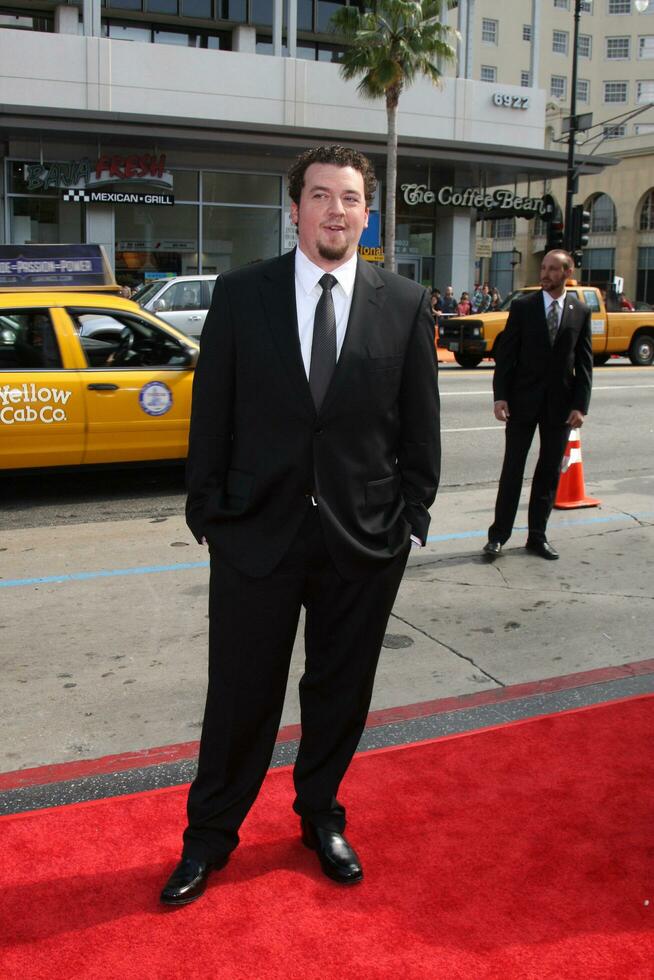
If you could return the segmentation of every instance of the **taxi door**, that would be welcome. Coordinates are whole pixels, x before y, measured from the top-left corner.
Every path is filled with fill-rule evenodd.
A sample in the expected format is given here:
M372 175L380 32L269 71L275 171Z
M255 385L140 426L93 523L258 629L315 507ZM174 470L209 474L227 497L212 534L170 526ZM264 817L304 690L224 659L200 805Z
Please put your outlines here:
M187 348L175 335L143 316L117 309L68 309L85 361L81 374L86 406L87 430L83 463L90 464L186 458L187 451L193 371Z
M12 307L10 301L0 307L0 469L11 469L74 465L82 463L85 434L85 402L80 375L76 367L71 341L59 316L60 311L42 306L31 308L23 304Z

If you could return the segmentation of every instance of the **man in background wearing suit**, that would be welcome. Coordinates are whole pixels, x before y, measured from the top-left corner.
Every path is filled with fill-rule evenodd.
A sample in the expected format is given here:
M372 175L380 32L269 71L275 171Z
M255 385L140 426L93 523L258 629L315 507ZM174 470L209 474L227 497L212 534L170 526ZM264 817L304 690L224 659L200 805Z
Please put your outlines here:
M364 728L383 637L413 540L424 545L440 470L439 405L433 323L428 292L418 284L365 263L356 252L376 185L373 167L362 154L341 146L322 146L303 153L289 172L291 216L299 232L295 251L218 277L203 335L195 378L189 446L187 521L198 542L208 541L211 559L208 689L197 774L189 792L182 858L160 895L166 905L184 905L203 894L209 873L223 867L239 840L238 830L257 795L269 765L281 716L290 660L301 608L305 607L305 671L300 683L302 734L294 770L295 802L304 845L316 851L324 874L342 885L362 880L359 857L344 836L345 809L336 796Z
M588 410L592 383L592 352L589 308L565 289L566 280L575 268L571 256L563 250L552 250L543 257L540 278L542 290L512 302L507 323L498 350L493 381L495 418L506 423L505 453L495 508L495 519L488 532L488 541L483 550L491 559L499 556L503 545L510 538L518 506L526 460L537 426L540 438L540 452L533 478L529 503L527 549L545 559L559 559L559 554L546 539L546 526L553 506L561 464L571 428L580 427Z

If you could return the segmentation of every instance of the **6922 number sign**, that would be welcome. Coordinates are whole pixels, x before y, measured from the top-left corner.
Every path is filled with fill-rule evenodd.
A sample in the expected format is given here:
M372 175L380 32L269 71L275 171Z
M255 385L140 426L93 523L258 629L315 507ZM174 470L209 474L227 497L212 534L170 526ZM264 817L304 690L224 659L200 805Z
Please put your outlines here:
M492 100L495 105L515 109L520 109L525 110L529 108L530 100L528 96L520 96L507 94L503 94L499 92L495 92L492 97Z

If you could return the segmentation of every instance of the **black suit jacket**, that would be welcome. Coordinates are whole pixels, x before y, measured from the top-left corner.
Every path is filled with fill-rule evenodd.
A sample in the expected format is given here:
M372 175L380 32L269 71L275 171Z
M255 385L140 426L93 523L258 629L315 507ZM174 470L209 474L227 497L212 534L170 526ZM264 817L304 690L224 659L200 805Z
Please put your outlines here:
M570 293L566 294L564 309L555 343L551 344L545 315L543 293L539 290L526 297L517 299L511 305L508 320L497 351L493 383L494 399L508 401L511 418L515 421L530 422L537 418L545 418L554 424L564 423L573 408L587 414L591 395L593 362L589 308Z
M308 494L317 496L327 546L342 576L352 579L361 577L400 552L412 532L425 541L440 471L439 404L433 322L428 292L414 282L373 267L359 259L347 331L332 380L319 414L315 410L301 356L295 301L294 251L274 259L230 272L218 278L201 340L201 352L195 374L187 472L188 492L187 521L196 539L206 536L213 553L247 575L264 576L276 566L286 552L306 512Z

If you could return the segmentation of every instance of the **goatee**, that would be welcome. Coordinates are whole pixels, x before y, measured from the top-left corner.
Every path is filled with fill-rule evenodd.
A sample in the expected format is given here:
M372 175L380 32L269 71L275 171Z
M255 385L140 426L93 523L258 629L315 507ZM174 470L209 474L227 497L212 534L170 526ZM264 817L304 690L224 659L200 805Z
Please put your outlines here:
M337 261L345 257L348 249L347 244L336 247L331 247L320 242L317 242L317 247L319 255L324 259L331 261Z

